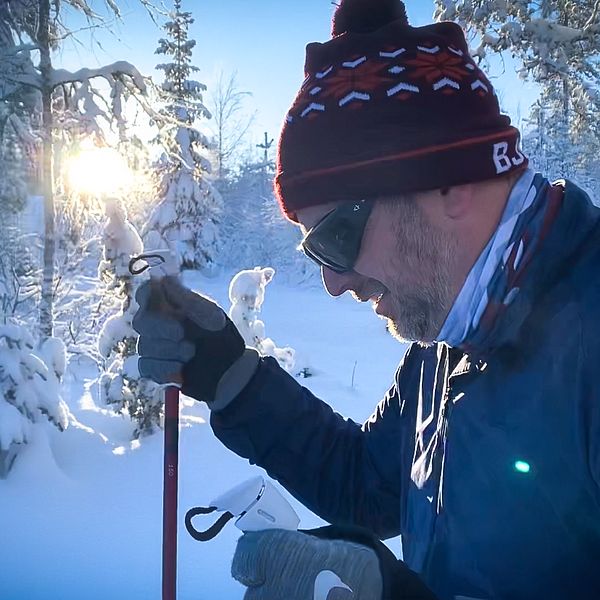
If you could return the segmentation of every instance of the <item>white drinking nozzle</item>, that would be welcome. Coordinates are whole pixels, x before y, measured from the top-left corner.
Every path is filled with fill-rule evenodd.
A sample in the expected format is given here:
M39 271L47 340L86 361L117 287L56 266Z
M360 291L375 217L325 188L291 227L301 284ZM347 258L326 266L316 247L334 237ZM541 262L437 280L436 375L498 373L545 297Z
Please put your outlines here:
M235 524L242 532L275 529L297 530L300 520L296 513L290 504L272 484L261 476L259 476L240 484L231 490L212 501L208 507L197 507L189 510L186 515L185 520L186 527L191 536L198 541L207 541L212 539L221 531L228 521L235 518ZM215 512L222 512L217 521L204 531L198 531L192 523L192 519L199 515L206 515Z
M258 531L268 529L279 529L296 530L300 520L294 510L288 502L272 484L261 476L258 476L240 484L228 492L220 496L211 502L211 506L215 506L220 511L228 511L238 517L234 524L242 531Z

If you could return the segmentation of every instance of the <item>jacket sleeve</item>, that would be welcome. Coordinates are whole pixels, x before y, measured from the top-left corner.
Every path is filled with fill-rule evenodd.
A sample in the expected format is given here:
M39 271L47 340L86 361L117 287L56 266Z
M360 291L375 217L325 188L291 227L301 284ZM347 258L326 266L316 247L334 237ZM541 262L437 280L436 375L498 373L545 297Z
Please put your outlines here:
M408 447L403 449L404 427L396 385L391 388L371 418L362 426L339 415L290 376L271 358L262 358L255 376L236 399L222 411L211 413L211 424L216 435L228 448L262 467L302 503L328 522L338 525L366 527L381 537L390 537L400 533L402 461L413 460Z

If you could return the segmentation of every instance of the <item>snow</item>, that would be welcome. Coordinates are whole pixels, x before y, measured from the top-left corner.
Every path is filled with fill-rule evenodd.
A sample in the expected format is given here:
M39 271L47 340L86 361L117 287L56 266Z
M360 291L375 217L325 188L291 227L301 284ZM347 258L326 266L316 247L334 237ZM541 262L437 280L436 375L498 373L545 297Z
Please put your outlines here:
M243 270L237 273L232 279L229 286L229 299L231 303L228 314L242 336L247 346L254 347L263 355L276 357L281 367L291 374L307 373L307 364L297 365L295 358L295 350L289 347L279 348L274 341L266 336L265 329L265 323L259 317L264 300L266 287L272 280L276 271L270 267L262 268L256 267L251 270Z
M38 600L58 597L62 600L141 599L160 598L162 503L162 434L155 434L131 443L134 422L96 404L88 388L94 373L86 377L84 365L78 373L68 371L63 394L70 408L69 426L63 433L42 422L32 427L31 442L22 449L7 480L0 480L0 565L0 598ZM283 339L301 353L310 354L314 376L301 381L340 412L360 422L366 419L386 390L405 349L386 333L384 323L367 307L348 298L330 299L320 288L291 286L276 278L271 282L260 314L275 339ZM180 448L178 599L242 599L244 589L230 577L229 568L239 531L230 523L215 540L203 544L194 541L187 533L182 522L186 509L206 503L240 483L263 472L225 449L215 438L207 423L208 412L205 406L184 398L182 402ZM216 299L225 308L228 304L228 287L233 271L210 279L189 271L184 278L187 285ZM301 518L301 528L317 526L322 522L291 498L292 505ZM397 551L397 539L390 545Z
M13 405L3 402L0 405L0 450L7 451L10 447L12 443L21 444L27 441L29 428L28 423L20 412Z
M0 326L0 478L6 477L19 454L23 451L42 422L50 422L62 432L68 427L69 410L60 393L60 372L64 365L63 357L64 347L61 341L49 338L39 352L39 356L35 354L33 340L25 325L20 323L10 323Z
M141 253L143 249L143 243L134 226L128 221L126 212L121 201L116 198L108 198L105 202L105 207L107 218L103 234L104 258L106 262L114 262L116 277L130 276L128 265L130 257ZM100 269L107 267L103 264Z
M136 342L138 337L132 326L132 321L138 307L135 297L136 287L148 277L147 273L134 276L129 271L130 258L143 250L141 239L135 228L127 218L127 212L119 199L110 199L106 204L107 219L103 234L104 249L102 261L99 268L99 275L106 283L105 297L113 294L113 299L119 299L121 304L119 312L108 317L101 328L97 341L97 346L104 368L94 388L101 403L112 406L117 413L127 414L139 424L133 434L136 437L152 433L160 420L161 400L158 387L151 381L141 379L137 367Z
M51 85L54 87L72 82L87 82L91 79L99 77L103 78L112 86L121 76L126 75L130 77L135 87L142 93L146 93L146 84L144 78L136 68L130 63L126 61L116 61L116 62L97 68L82 68L76 71L72 72L65 69L52 69Z
M54 337L48 338L41 344L40 353L47 366L53 370L55 374L59 379L63 377L66 369L67 353L64 342L60 339Z
M132 329L131 324L128 320L123 318L123 313L119 313L108 318L105 322L100 332L98 343L98 350L103 357L108 357L117 343L129 337L134 333Z

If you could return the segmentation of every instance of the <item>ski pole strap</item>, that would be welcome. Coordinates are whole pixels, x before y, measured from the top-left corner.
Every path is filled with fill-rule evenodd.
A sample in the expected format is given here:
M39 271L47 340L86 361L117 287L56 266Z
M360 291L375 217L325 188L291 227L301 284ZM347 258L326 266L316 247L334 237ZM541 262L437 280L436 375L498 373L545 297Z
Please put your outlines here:
M128 265L129 272L133 275L137 275L142 273L152 267L165 262L165 259L162 255L154 253L147 253L145 254L140 254L132 257ZM147 263L140 267L136 267L137 262L142 262Z
M204 531L199 531L192 525L192 520L195 516L209 514L218 510L217 507L196 507L187 511L185 518L185 525L188 532L195 540L203 542L208 541L216 537L224 527L234 516L231 512L227 511L222 514L213 525Z

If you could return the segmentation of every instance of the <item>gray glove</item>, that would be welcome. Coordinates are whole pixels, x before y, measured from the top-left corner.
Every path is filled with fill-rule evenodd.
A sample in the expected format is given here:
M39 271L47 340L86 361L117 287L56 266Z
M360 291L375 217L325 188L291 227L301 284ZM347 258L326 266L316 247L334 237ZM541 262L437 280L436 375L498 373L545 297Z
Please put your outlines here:
M244 600L381 600L383 585L378 556L371 548L353 542L336 539L321 539L302 532L281 530L269 530L257 532L247 532L239 539L232 565L232 576L248 588Z
M211 300L184 287L176 278L166 277L160 280L151 280L141 285L135 294L139 308L133 319L133 328L140 334L137 349L139 355L138 366L141 375L161 384L172 383L179 384L184 394L207 403L214 410L222 409L242 390L254 373L258 364L258 355L255 350L246 349L242 338L235 326L220 307Z

